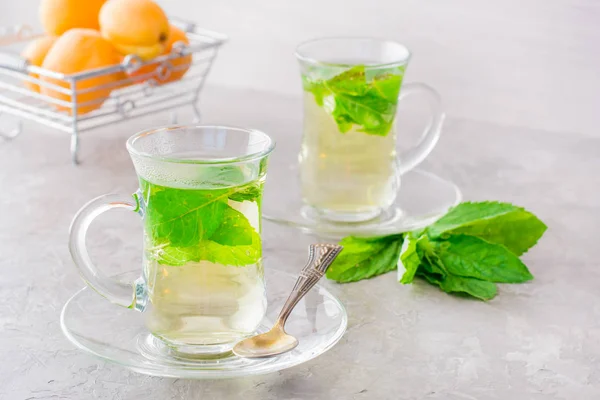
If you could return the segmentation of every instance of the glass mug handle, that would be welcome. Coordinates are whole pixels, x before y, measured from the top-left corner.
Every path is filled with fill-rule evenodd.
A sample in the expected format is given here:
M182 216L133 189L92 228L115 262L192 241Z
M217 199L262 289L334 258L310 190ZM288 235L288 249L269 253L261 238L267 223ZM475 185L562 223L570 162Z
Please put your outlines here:
M145 286L141 278L132 283L124 283L112 278L108 277L93 264L86 247L86 237L88 229L95 218L109 210L121 208L137 212L141 215L141 211L138 201L133 201L131 196L116 194L108 194L93 199L81 208L73 219L70 229L69 247L72 258L77 268L88 286L113 303L128 308L133 308L139 311L143 311L147 300Z
M439 140L441 129L445 115L442 110L441 99L438 93L434 89L427 85L422 83L410 83L402 86L399 98L399 102L411 95L417 93L424 93L428 102L431 113L431 119L428 125L423 132L419 141L416 145L399 156L398 170L401 175L411 170L421 163L431 152Z

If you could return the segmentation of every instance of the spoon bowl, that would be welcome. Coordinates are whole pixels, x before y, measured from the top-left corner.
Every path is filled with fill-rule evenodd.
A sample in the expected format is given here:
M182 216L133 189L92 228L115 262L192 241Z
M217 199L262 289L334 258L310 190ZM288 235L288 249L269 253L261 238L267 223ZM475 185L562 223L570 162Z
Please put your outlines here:
M253 358L268 357L286 352L295 348L298 344L298 340L294 337L286 333L279 325L275 325L270 331L244 340L236 344L233 349L234 353L239 356L249 358Z

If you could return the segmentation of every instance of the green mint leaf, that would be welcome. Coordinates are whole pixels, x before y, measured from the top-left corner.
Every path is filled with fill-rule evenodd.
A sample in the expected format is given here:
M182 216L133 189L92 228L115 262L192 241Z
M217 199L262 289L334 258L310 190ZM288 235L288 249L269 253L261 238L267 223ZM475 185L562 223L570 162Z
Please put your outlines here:
M150 256L160 264L172 266L182 266L191 261L196 262L205 261L232 266L244 266L257 263L260 259L262 255L260 237L255 231L252 235L252 243L248 245L228 246L209 240L203 241L196 245L187 247L163 246L158 246L150 250Z
M332 92L336 94L341 94L353 96L363 96L368 92L369 88L366 78L364 65L357 65L325 82L325 86Z
M431 275L436 275L443 278L449 274L449 273L436 251L435 243L432 242L427 235L421 235L416 242L417 251L422 261L418 271L423 271ZM406 235L414 235L413 233L409 233Z
M356 125L360 126L359 131L369 134L384 136L390 131L393 121L395 113L395 104L390 102L383 98L369 94L359 97L338 93L335 97L336 106L334 110L334 115L338 115L336 122L338 122L339 116L343 116L347 120L351 121Z
M262 194L263 188L263 183L258 181L254 181L241 187L237 187L235 192L234 192L227 197L231 200L240 202L245 201L258 201Z
M229 246L218 243L211 240L200 244L200 259L220 264L232 266L244 266L257 263L260 259L262 255L262 249L260 236L253 230L252 237L252 243L247 245Z
M227 193L220 190L202 191L202 195L194 190L167 188L162 190L157 185L153 185L153 193L146 197L146 228L155 241L166 242L173 246L185 247L191 246L211 237L221 224L227 204Z
M449 275L441 279L439 277L426 275L420 275L430 283L439 286L444 292L451 293L465 294L485 301L493 299L497 294L497 287L493 282L489 282L478 280L478 279Z
M453 276L441 277L438 275L432 275L418 271L417 276L425 280L429 283L440 288L443 292L450 293L468 295L485 301L493 299L497 293L497 288L495 284L491 282L486 282L471 278L459 277Z
M521 283L533 279L532 275L519 258L502 245L494 244L474 236L462 234L458 235L452 235L446 239L433 242L438 257L447 271L454 276L470 277L491 282L506 283Z
M428 234L433 238L439 237L446 234L456 234L461 233L479 237L489 242L503 245L515 254L520 255L536 244L547 228L545 224L534 215L524 209L508 203L492 202L466 202L454 207L443 217L427 228Z
M353 121L348 115L346 111L343 107L337 104L332 113L332 116L336 122L338 129L341 133L345 133L351 130L353 126Z
M417 239L412 236L414 235L410 234L405 235L401 250L400 257L399 270L398 268L399 281L404 284L412 283L419 267L421 263L421 258L417 250ZM400 270L400 266L402 266L403 271Z
M386 75L379 76L374 79L372 83L372 89L373 93L381 97L391 103L396 104L398 100L403 77L402 75L388 74L384 74Z
M365 72L371 72L362 65L357 65L327 80L321 79L311 80L308 76L303 76L303 84L304 90L313 94L317 105L323 107L328 104L326 108L336 122L341 133L347 132L356 125L359 131L369 134L384 136L388 134L392 127L403 77L404 68L398 68L370 77Z
M435 277L440 280L449 274L445 269L441 268L442 265L436 255L435 257L436 262L431 262L429 258L422 262L417 272L420 273L427 274L428 276Z
M444 278L445 277L434 273L429 273L427 269L425 268L424 268L416 272L416 277L419 277L424 279L431 284L439 287Z
M240 212L229 206L228 205L223 214L222 222L216 231L210 236L210 240L222 245L229 246L252 245L255 232L254 228L250 224L246 217Z
M262 250L260 236L248 221L244 214L231 207L228 202L232 197L236 201L260 201L262 184L255 181L247 185L222 189L212 189L202 190L173 188L157 185L141 180L140 184L145 204L145 229L148 237L147 256L165 265L181 266L187 262L204 260L227 265L240 266L255 263L260 259ZM230 179L235 169L220 169L216 171L226 180Z
M375 238L368 238L346 237L339 243L344 247L344 251L340 254L329 268L326 274L327 278L340 282L351 282L373 277L396 269L402 244L402 235L392 235Z

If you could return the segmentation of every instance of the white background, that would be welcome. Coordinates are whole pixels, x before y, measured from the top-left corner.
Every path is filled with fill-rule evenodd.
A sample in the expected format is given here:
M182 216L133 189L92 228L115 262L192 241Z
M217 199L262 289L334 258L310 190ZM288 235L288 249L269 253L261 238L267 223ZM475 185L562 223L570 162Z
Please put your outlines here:
M437 88L445 101L445 106L451 116L548 130L599 135L600 111L600 1L586 0L327 0L278 1L226 0L217 1L182 0L161 0L160 4L171 14L195 21L204 27L230 35L230 42L223 48L208 82L212 85L242 87L265 91L274 91L293 96L301 94L297 67L293 54L296 44L307 39L321 36L360 35L390 38L406 44L414 54L408 70L407 81L423 81ZM37 26L37 0L1 0L0 26L23 22Z

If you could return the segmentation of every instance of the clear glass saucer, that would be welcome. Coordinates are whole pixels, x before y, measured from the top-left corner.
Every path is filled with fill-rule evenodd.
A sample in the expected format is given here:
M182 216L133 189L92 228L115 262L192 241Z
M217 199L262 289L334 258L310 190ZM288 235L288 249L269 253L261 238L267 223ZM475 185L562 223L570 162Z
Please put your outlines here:
M296 165L291 165L286 168L272 168L267 178L263 202L263 217L267 220L280 224L301 229L305 232L325 237L338 238L349 235L364 236L375 236L402 232L421 228L430 224L445 214L449 208L458 204L462 198L461 192L455 184L432 173L419 169L411 170L402 176L400 192L394 204L377 217L365 222L353 223L328 221L319 217L316 211L303 203Z
M300 341L296 349L275 357L259 359L246 359L233 355L211 360L195 360L178 358L170 353L168 348L146 331L141 313L114 305L87 287L79 291L68 300L61 313L61 327L66 337L79 348L107 361L118 364L137 372L155 376L194 379L218 379L270 373L297 365L319 356L337 343L345 331L347 324L347 314L339 300L324 287L317 285L301 300L292 313L286 325L286 330ZM267 285L268 310L257 332L264 332L271 328L295 282L297 277L274 269L267 264L265 270ZM140 275L131 271L118 277L130 282Z

